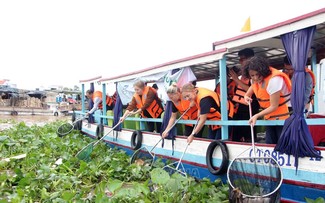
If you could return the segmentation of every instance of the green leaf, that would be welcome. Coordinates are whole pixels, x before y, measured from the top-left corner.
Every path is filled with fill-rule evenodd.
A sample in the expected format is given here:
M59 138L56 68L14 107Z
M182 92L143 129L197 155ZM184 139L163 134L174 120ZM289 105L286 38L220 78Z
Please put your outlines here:
M72 200L72 199L75 195L75 194L69 191L64 191L62 194L62 198L67 201L68 201L68 202Z
M9 138L9 136L0 136L0 142L1 142Z
M157 168L153 169L150 173L152 182L156 184L166 184L170 178L169 174L164 170L160 168Z
M107 186L109 187L107 188L111 191L110 192L114 193L114 192L122 187L123 183L122 181L114 179L115 180L110 181Z
M16 144L15 142L7 142L9 143L5 143L5 145L10 146L12 146Z
M45 200L49 198L50 196L50 195L45 188L42 188L41 193L41 198Z
M25 139L19 139L18 141L22 143L27 143L29 141Z
M150 192L150 190L147 184L141 183L139 183L135 182L134 184L134 188L135 188L137 189L139 193L144 193L142 194L148 195Z
M24 186L22 187L27 186L31 183L31 178L27 177L23 178L19 181L19 186Z
M169 179L165 186L166 189L171 192L177 191L179 188L179 182L178 182L174 179Z

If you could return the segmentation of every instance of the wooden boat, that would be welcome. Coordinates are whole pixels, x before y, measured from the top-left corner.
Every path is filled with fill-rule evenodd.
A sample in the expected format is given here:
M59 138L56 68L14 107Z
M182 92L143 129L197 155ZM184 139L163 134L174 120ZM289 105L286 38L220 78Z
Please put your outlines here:
M191 56L127 74L120 75L115 77L81 80L83 98L87 87L93 83L102 84L99 90L106 92L108 85L124 86L124 91L126 84L131 84L134 79L139 78L152 82L160 81L162 78L166 80L166 76L171 70L190 68L195 75L198 81L219 78L221 86L221 106L222 120L217 122L207 121L206 124L215 124L222 125L222 140L215 141L204 138L196 138L189 146L182 160L186 174L200 178L206 177L212 180L219 178L227 182L226 171L230 161L245 150L251 147L251 143L235 142L228 140L228 126L248 125L247 120L237 121L227 121L226 100L226 82L226 66L234 66L240 64L237 54L240 49L247 48L253 48L255 53L263 55L268 58L270 63L273 67L280 68L286 52L281 40L281 35L294 32L312 26L316 26L316 31L311 46L313 51L309 62L317 77L324 77L319 73L324 64L320 59L325 58L325 8L322 9L270 26L221 41L213 43L213 50L208 52ZM281 186L281 202L305 202L305 197L315 199L319 197L325 197L325 162L323 158L305 157L298 158L299 166L295 167L295 158L290 154L280 153L274 150L274 145L257 142L256 147L271 155L280 164L283 175L283 182ZM131 154L140 147L152 148L160 139L160 134L146 131L143 127L143 122L150 121L161 122L161 119L149 119L130 117L123 124L122 129L106 136L103 140L109 144L125 150ZM112 113L104 108L103 112L108 114L96 113L98 123L86 123L79 125L82 132L94 138L101 136L102 130L104 135L112 129L114 117ZM187 145L186 137L177 135L173 145L173 140L164 140L164 146L158 145L153 151L157 157L174 160L179 160ZM320 110L322 105L319 93L322 89L318 79L313 114L320 115L306 120L310 128L324 128L325 121ZM273 121L258 120L256 126L277 125L283 125L284 121L279 120ZM325 148L321 146L314 146L319 155L324 156ZM86 112L84 103L81 111L75 113L82 115ZM190 123L196 122L180 120L179 124ZM126 93L117 88L120 95ZM99 123L102 119L104 126ZM318 134L313 136L323 136Z

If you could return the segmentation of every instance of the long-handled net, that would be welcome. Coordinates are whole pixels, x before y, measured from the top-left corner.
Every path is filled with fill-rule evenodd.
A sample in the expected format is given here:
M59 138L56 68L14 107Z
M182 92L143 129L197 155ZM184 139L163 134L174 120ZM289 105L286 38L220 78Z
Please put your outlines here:
M109 134L119 125L122 123L121 121L119 122L113 127L112 128L111 130L98 140L90 143L82 149L76 154L76 156L79 160L90 161L90 156L93 151L94 147Z
M133 153L130 160L131 164L135 163L139 165L146 165L151 166L154 164L155 158L155 153L153 153L153 151L156 147L162 140L164 138L161 138L150 150L145 146L138 149ZM180 119L189 111L190 107L189 108L185 110L182 114L173 124L168 130L168 132L177 124Z
M77 123L82 120L86 118L85 116L84 116L80 118L71 123L64 123L59 126L57 130L57 135L60 137L62 137L69 134L74 128Z
M178 173L186 177L187 177L187 174L185 170L184 166L182 162L182 160L187 150L190 143L188 143L185 148L179 160L170 164L164 166L163 169L169 173L171 175L175 173ZM198 118L195 125L193 129L195 129L198 123L199 119L199 116Z
M231 162L228 168L227 175L228 181L230 186L229 199L230 203L249 202L266 202L275 203L280 202L280 187L282 183L283 179L282 172L280 166L276 160L271 156L267 153L262 150L255 147L254 138L253 126L251 124L251 132L252 146L241 153ZM251 105L249 103L250 117L252 117L251 109Z
M161 141L164 138L161 138L150 150L146 147L142 147L135 151L132 155L130 161L131 164L135 163L139 165L152 166L153 166L155 159L155 154L152 152L155 148Z
M189 144L187 144L186 147L183 152L179 160L170 164L164 166L163 169L169 173L171 175L175 173L178 173L186 177L187 177L187 174L185 170L184 166L182 162L182 160L188 148Z

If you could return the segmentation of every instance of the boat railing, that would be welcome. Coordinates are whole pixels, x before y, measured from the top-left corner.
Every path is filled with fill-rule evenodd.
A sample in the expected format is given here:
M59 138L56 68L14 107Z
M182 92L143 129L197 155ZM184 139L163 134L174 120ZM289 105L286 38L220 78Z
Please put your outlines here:
M249 126L249 124L247 120L229 120L211 121L207 120L204 125L215 125L236 126ZM256 124L254 125L259 126L270 126L283 125L285 121L283 120L257 120ZM162 118L147 118L133 117L129 117L124 120L130 121L151 122L162 122ZM325 118L308 118L307 117L306 122L309 125L325 125ZM112 115L109 116L105 115L95 114L94 117L101 118L101 119L114 120L114 116ZM180 124L195 124L197 120L182 120L182 119L177 122ZM76 111L76 113L82 115L86 115L80 111Z

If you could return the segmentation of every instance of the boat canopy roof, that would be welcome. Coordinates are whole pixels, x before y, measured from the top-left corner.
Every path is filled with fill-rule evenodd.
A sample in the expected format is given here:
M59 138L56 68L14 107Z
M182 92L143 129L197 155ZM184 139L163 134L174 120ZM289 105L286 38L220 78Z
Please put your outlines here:
M317 53L317 60L318 62L325 57L325 8L323 8L313 12L302 15L276 24L227 39L212 43L213 50L211 51L176 60L129 73L107 78L103 78L99 77L80 81L82 83L94 82L96 80L99 82L112 83L130 80L148 76L175 69L180 68L190 67L199 82L200 81L214 79L218 78L220 65L219 60L225 57L227 67L239 66L239 62L238 51L244 48L252 48L256 55L266 56L270 63L270 65L276 68L282 68L283 58L286 54L286 53L281 40L281 35L301 29L316 25L316 32L311 46Z
M98 76L96 77L95 77L87 79L79 80L79 83L83 83L83 84L87 83L91 83L99 81L101 78L102 80L102 76Z

